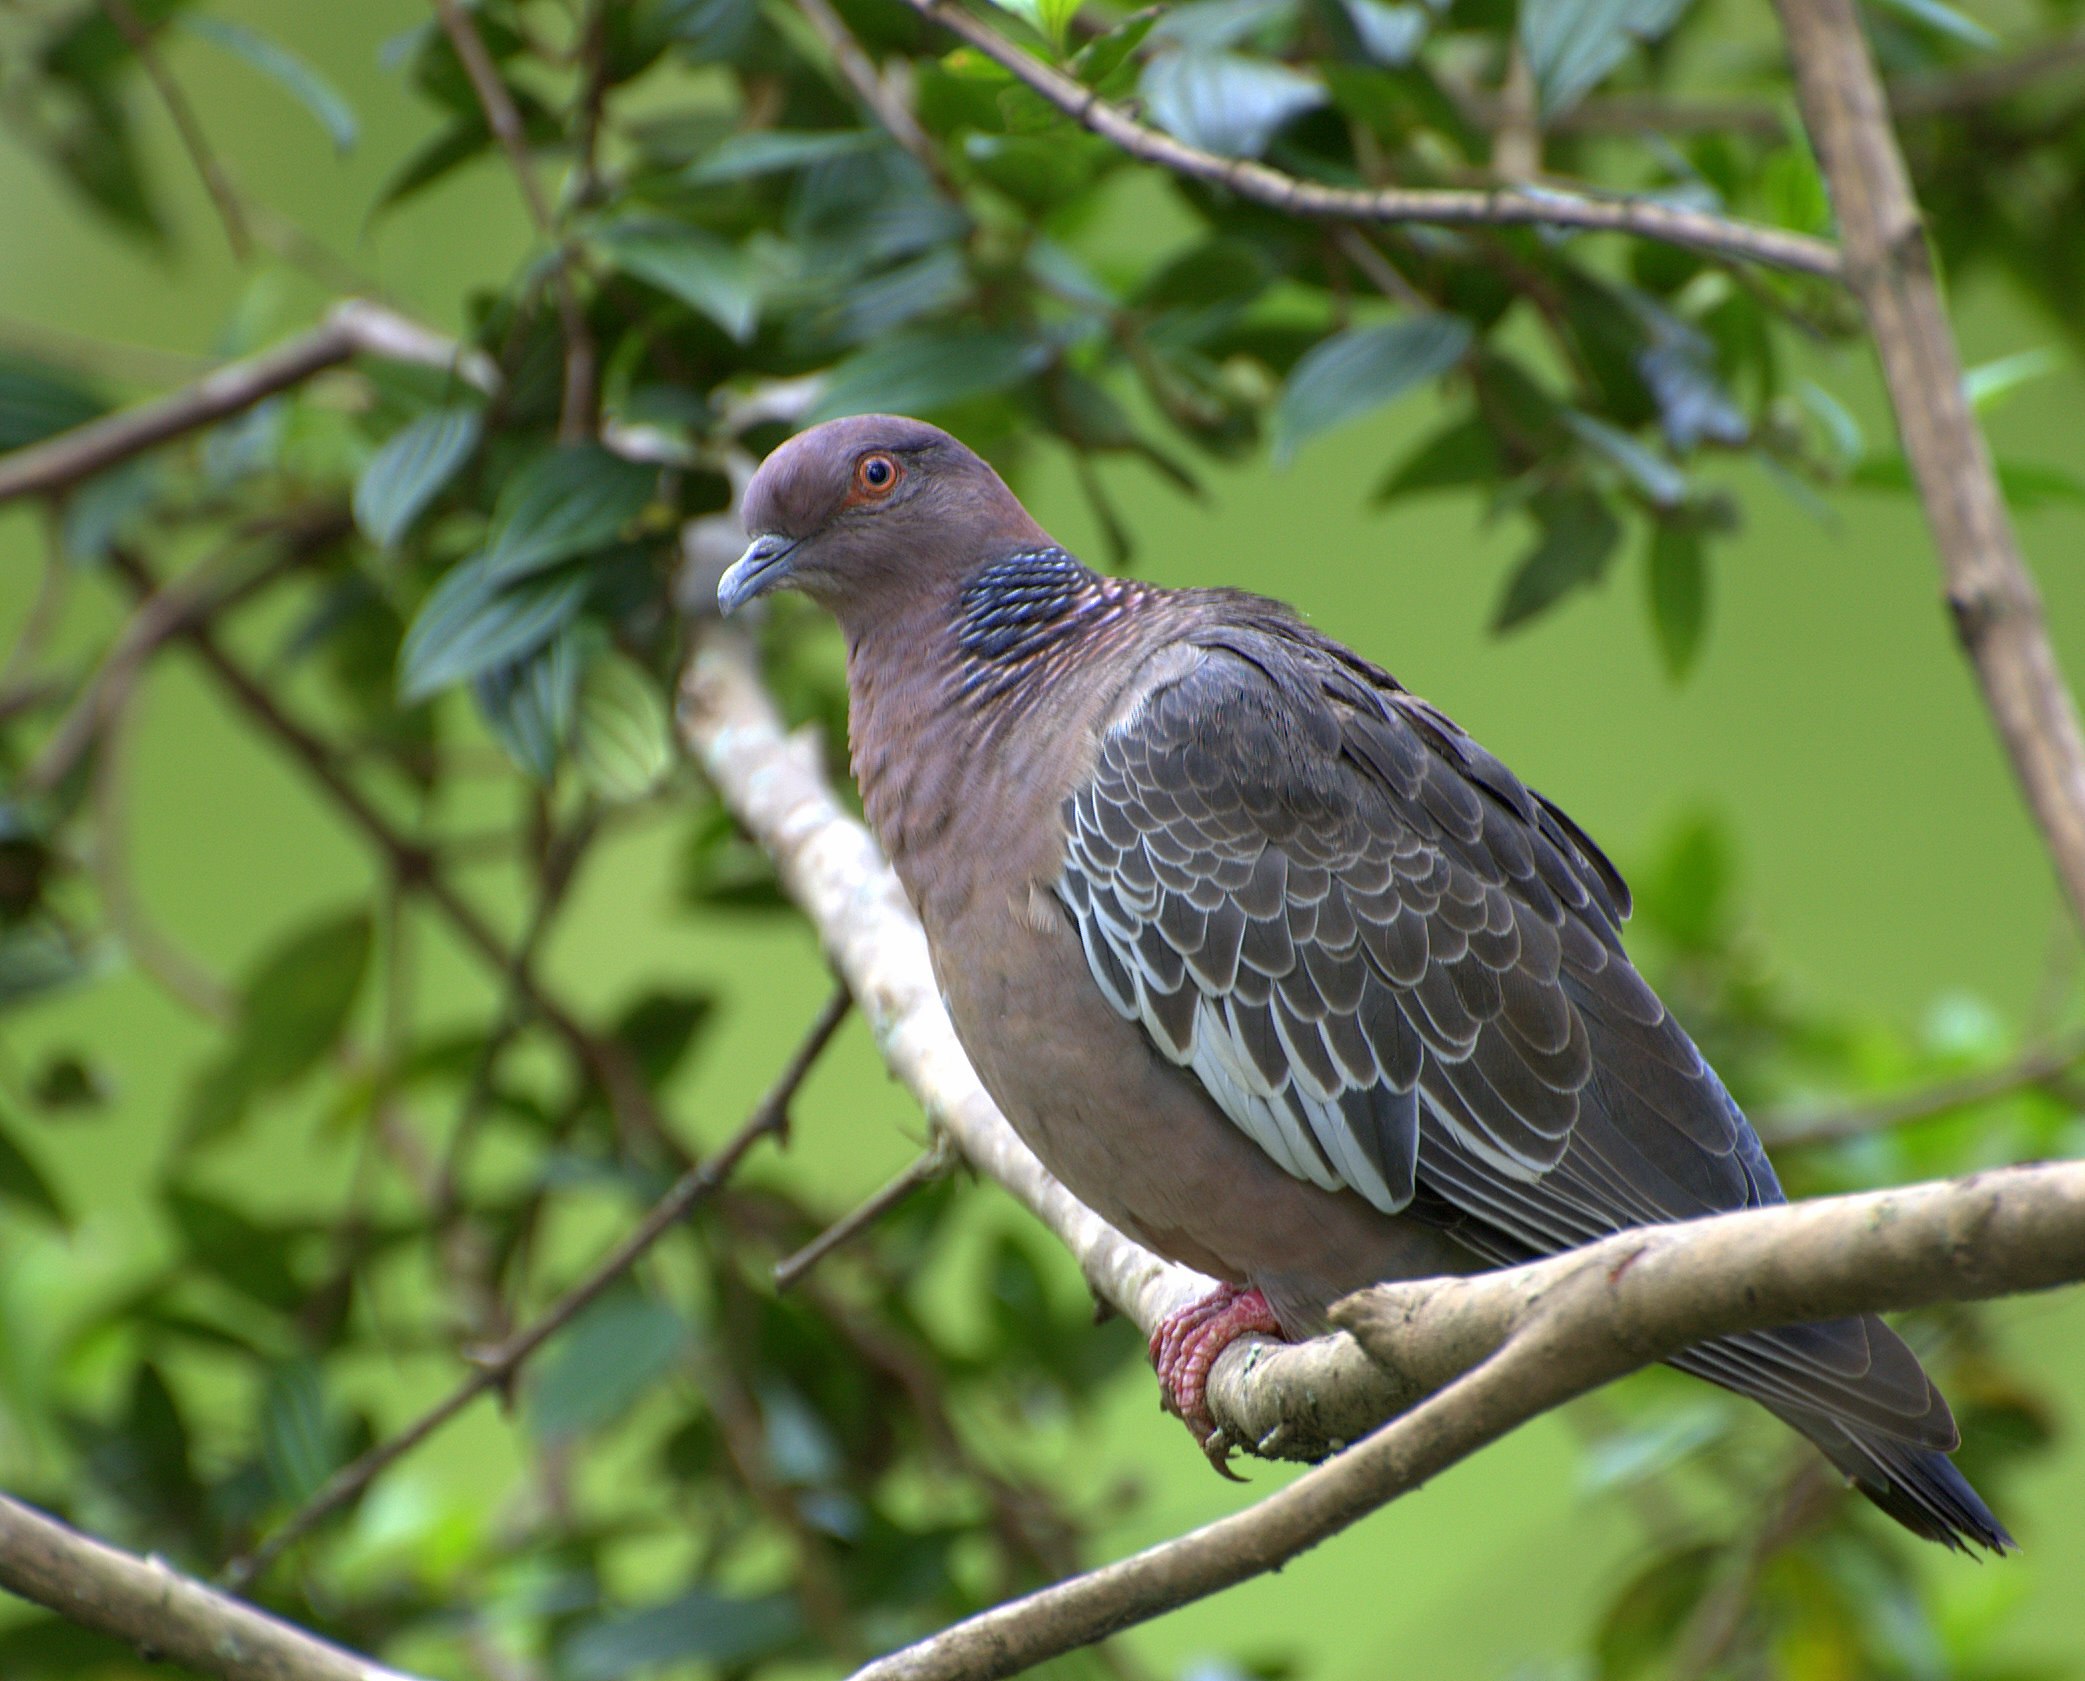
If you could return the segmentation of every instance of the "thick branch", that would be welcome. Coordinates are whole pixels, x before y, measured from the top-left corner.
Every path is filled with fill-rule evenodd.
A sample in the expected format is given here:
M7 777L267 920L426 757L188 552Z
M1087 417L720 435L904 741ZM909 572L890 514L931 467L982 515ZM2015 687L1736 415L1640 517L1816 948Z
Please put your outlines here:
M1359 189L1310 182L1249 159L1225 157L1190 146L1137 120L1074 79L1022 50L960 8L956 0L907 0L908 4L1013 73L1039 95L1129 155L1187 178L1207 182L1290 215L1355 222L1514 225L1540 225L1632 234L1723 256L1826 277L1839 276L1839 253L1827 243L1787 231L1739 222L1638 197L1599 197L1561 190Z
M1563 1401L1703 1338L1838 1314L1982 1298L2085 1278L2085 1162L2001 1169L1973 1178L1630 1231L1578 1252L1507 1272L1378 1287L1349 1299L1334 1311L1381 1361L1421 1387L1447 1383L1413 1411L1244 1512L968 1620L860 1671L855 1681L993 1681L1274 1568Z
M1964 392L1961 364L1936 281L1920 215L1853 0L1777 0L1804 119L1828 183L1845 248L1845 274L1870 323L1902 439L1939 552L1949 604L1995 723L2054 859L2074 914L2085 922L2085 735L2047 633L2039 591L2023 560L1985 445Z
M95 421L0 458L0 504L21 497L64 490L80 480L167 441L231 417L358 354L454 370L461 379L484 389L495 377L485 358L391 311L360 299L338 304L320 325L256 356L226 365L165 397Z
M173 1661L194 1672L234 1681L412 1681L411 1677L358 1656L176 1572L159 1559L141 1559L78 1532L11 1499L0 1497L0 1585L78 1624L125 1642L153 1659Z

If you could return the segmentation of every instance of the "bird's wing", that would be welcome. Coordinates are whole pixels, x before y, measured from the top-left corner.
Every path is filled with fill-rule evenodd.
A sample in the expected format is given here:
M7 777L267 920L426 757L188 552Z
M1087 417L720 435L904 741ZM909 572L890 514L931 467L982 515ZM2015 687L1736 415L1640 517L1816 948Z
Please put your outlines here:
M1622 1229L1784 1200L1758 1139L1715 1074L1623 953L1618 932L1629 902L1623 881L1583 833L1442 715L1302 626L1200 629L1188 669L1158 682L1104 734L1093 775L1064 805L1068 851L1057 891L1076 921L1094 979L1120 1015L1141 1022L1161 1054L1192 1070L1221 1110L1289 1173L1328 1188L1348 1187L1384 1211L1444 1217L1472 1248L1501 1264L1574 1247ZM1788 1409L1829 1409L1947 1446L1953 1429L1914 1359L1877 1323L1849 1320L1710 1345L1687 1356L1694 1368Z

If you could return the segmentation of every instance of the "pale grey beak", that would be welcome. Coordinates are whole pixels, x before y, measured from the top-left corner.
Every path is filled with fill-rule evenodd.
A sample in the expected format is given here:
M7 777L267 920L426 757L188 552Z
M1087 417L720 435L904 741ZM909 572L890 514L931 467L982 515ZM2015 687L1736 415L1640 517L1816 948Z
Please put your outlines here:
M723 575L718 584L717 598L721 612L728 616L746 603L789 581L787 561L798 541L772 534L755 537L740 558Z

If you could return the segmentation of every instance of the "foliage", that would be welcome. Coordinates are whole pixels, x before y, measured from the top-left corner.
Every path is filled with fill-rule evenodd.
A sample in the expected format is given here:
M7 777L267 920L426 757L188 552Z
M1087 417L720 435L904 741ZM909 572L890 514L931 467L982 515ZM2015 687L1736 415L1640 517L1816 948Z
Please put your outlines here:
M735 474L785 430L764 401L814 375L813 415L896 407L946 421L1015 472L1038 446L1138 460L1184 488L1262 445L1289 453L1430 383L1453 405L1439 431L1382 472L1376 504L1460 490L1526 531L1525 556L1497 590L1501 632L1541 617L1639 555L1653 635L1677 677L1710 633L1718 544L1741 519L1735 460L1800 493L1906 482L1827 393L1787 375L1791 340L1852 331L1832 286L1657 244L1491 226L1332 228L1172 180L1116 150L893 0L839 0L838 15L916 112L916 138L879 127L807 11L749 0L485 0L469 11L550 195L554 227L506 288L465 302L490 377L371 359L66 490L53 575L89 574L158 638L135 648L115 629L90 669L45 668L32 630L0 696L0 1007L16 1009L136 963L196 1008L209 1029L160 1194L166 1259L144 1287L33 1331L45 1368L7 1368L11 1478L25 1496L208 1575L261 1541L377 1435L365 1376L401 1335L461 1354L524 1321L572 1276L545 1235L575 1186L631 1217L682 1163L656 1093L707 1041L709 998L640 994L591 1031L534 969L582 856L606 826L659 812L684 829L690 904L783 915L771 878L671 756L667 697L684 630L671 603L703 596ZM791 1297L765 1271L829 1220L781 1177L726 1191L552 1343L519 1384L514 1502L500 1513L413 1508L376 1488L261 1581L265 1601L354 1643L442 1669L594 1681L701 1667L736 1676L866 1653L1076 1566L1083 1515L1001 1451L1017 1402L1084 1410L1135 1351L1122 1326L1092 1330L1022 1234L1001 1239L971 1285L978 1341L922 1301L922 1269L968 1194L947 1183L920 1194ZM1525 55L1550 171L1806 232L1828 232L1826 201L1769 52L1703 50L1713 9L1648 0L1199 0L1156 14L1007 0L995 22L1182 140L1335 184L1452 185L1485 178L1507 61ZM1810 1457L1757 1414L1653 1377L1630 1386L1589 1425L1588 1484L1651 1511L1642 1569L1587 1619L1591 1668L1634 1676L1720 1629L1709 1665L1862 1674L1986 1673L1970 1636L1929 1625L1898 1541L1815 1481ZM377 846L383 891L279 937L223 997L143 928L120 884L116 734L138 660L187 634L230 704L315 778L342 833ZM2061 79L1948 101L1985 62L1960 13L1926 0L1869 19L1892 75L1929 91L1904 128L1944 261L2002 268L2075 335L2085 92ZM1896 1045L1809 1014L1761 977L1712 827L1686 832L1645 875L1644 919L1674 998L1746 1101L1912 1083L2006 1054L2005 1043ZM93 215L135 240L167 238L133 117L150 92L133 38L89 4L37 8L28 46L0 66L8 120ZM2076 1144L2071 1104L2029 1089L1988 1110L1791 1156L1792 1189L1833 1189ZM75 1218L37 1163L39 1130L91 1116L124 1057L113 1043L8 1070L0 1110L0 1204L55 1227ZM1919 1327L1965 1405L1980 1480L2050 1435L2050 1412L1971 1313ZM434 128L371 213L424 196L500 145L450 36L430 19L396 53ZM534 913L510 949L459 893L461 784L488 736L515 812L495 840L528 880ZM258 1132L292 1140L311 1115L359 1142L366 1168L319 1213L225 1184L223 1152ZM130 0L148 42L177 29L246 63L349 147L360 123L319 67L198 3ZM105 411L111 395L65 367L0 358L0 449L28 446ZM428 1009L402 980L422 921L486 966L497 995L465 1016ZM0 1632L0 1673L101 1674L110 1653L43 1620ZM767 629L787 705L832 727L839 701L800 615ZM220 626L257 596L290 603L291 631L265 661ZM2006 463L2015 494L2085 498L2060 469ZM367 1280L399 1278L425 1323L386 1326ZM1647 111L1621 140L1585 118L1620 92ZM1709 95L1755 101L1756 121L1682 122ZM2005 50L2032 55L2069 14L2053 6ZM1134 539L1086 473L1104 530Z

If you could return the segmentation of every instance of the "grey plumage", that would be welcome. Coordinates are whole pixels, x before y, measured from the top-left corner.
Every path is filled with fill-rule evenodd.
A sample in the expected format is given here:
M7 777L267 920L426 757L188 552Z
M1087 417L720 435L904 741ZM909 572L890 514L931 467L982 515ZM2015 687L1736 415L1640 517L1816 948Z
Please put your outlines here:
M1009 1115L1073 1189L1146 1242L1239 1285L1263 1289L1287 1332L1309 1333L1335 1296L1374 1278L1514 1262L1589 1242L1619 1229L1785 1200L1754 1130L1622 949L1627 885L1580 829L1438 711L1277 604L1225 590L1169 591L1091 573L1046 537L981 461L921 423L870 416L817 429L772 457L748 495L749 525L795 545L787 578L833 607L849 637L855 759L870 815L921 912L964 1044ZM1673 1363L1757 1399L1810 1437L1894 1518L1947 1544L2009 1545L2005 1532L1944 1457L1958 1439L1946 1405L1900 1338L1870 1316L1727 1339L1688 1351ZM889 490L864 486L872 457L892 464Z

